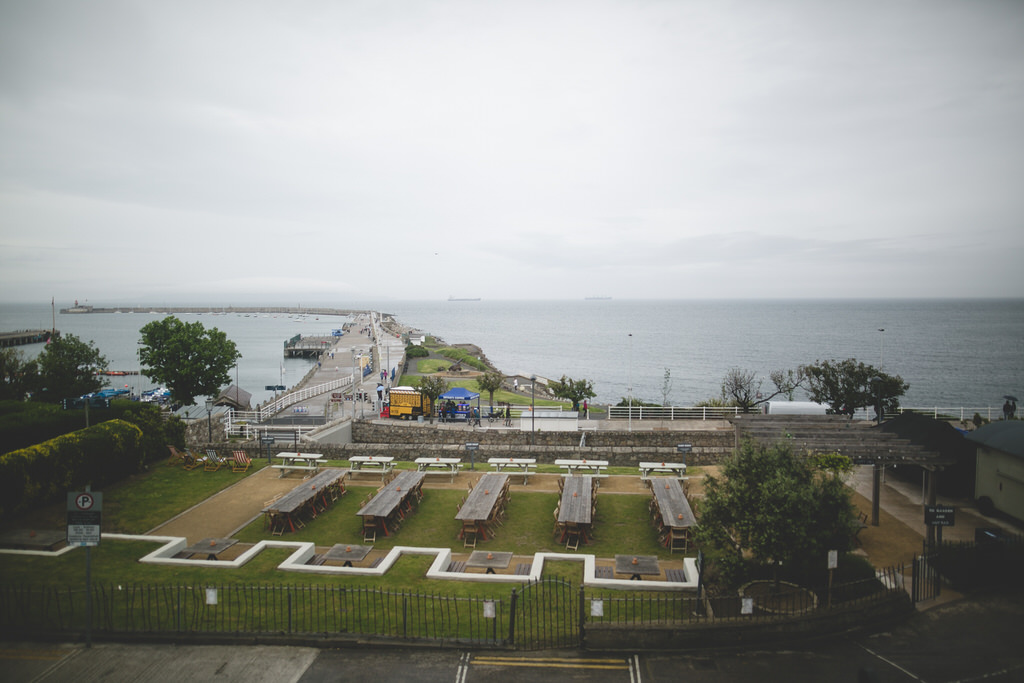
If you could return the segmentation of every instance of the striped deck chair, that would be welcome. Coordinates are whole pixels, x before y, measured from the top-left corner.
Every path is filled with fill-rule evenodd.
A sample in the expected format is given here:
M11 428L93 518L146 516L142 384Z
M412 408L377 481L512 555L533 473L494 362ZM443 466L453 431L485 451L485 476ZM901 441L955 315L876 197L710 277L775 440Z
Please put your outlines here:
M232 472L241 472L243 473L247 471L251 464L251 460L245 452L240 450L235 450L233 453L233 459Z
M185 456L184 469L190 471L202 465L205 459L197 456L190 450L186 449Z
M226 464L224 459L220 457L216 450L212 449L206 449L206 458L204 467L204 471L217 471L222 466Z
M184 465L187 461L187 456L172 445L167 445L170 455L167 465L172 466Z

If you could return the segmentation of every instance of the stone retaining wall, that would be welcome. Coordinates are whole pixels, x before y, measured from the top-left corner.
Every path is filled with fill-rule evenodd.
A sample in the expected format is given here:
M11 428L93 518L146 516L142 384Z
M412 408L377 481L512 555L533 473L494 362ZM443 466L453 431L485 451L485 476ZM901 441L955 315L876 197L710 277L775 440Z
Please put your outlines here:
M609 465L634 467L641 461L680 461L675 445L689 442L694 448L687 458L687 463L694 466L716 464L733 450L734 438L732 431L715 431L709 430L658 432L616 432L612 431L588 432L585 446L579 447L580 436L579 432L537 432L535 444L529 444L531 434L504 430L451 430L420 423L400 423L384 425L366 422L357 422L352 425L353 444L316 444L315 449L331 459L347 459L353 455L391 456L400 461L411 461L418 457L459 457L468 463L471 458L484 464L489 457L535 458L538 463L549 464L560 458L596 459L609 461ZM467 442L479 443L479 449L471 455L464 447ZM271 451L293 450L293 446L282 446ZM265 457L265 452L257 454L253 447L251 455Z

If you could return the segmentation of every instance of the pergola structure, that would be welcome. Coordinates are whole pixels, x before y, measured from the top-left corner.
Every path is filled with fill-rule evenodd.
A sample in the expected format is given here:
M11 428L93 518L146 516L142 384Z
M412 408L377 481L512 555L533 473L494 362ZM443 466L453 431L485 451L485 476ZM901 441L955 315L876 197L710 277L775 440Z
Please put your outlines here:
M890 432L878 428L874 423L833 415L772 415L750 414L736 416L730 420L734 428L737 447L743 439L750 439L763 445L785 443L792 446L796 452L811 454L837 453L847 456L857 465L873 465L872 504L871 525L879 525L879 511L881 468L892 464L920 466L927 474L927 496L930 506L936 503L938 473L945 467L956 463L955 459L937 453ZM933 541L934 527L928 527L929 542Z

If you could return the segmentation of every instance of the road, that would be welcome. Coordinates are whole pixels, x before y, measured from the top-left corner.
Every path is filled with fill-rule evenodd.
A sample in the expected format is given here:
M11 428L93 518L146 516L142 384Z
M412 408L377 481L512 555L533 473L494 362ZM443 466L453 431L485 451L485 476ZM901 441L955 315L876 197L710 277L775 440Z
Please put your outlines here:
M730 681L765 683L819 683L823 681L906 683L999 683L1024 680L1024 629L1019 628L1024 610L1024 595L994 595L960 600L916 614L909 620L881 633L738 651L670 653L596 653L572 651L512 652L449 650L380 646L325 650L304 647L207 645L203 646L94 643L90 649L80 644L42 644L8 643L0 647L0 680L79 683L137 681L218 681L244 683L278 682L315 683L360 679L383 683L393 681L519 683L563 683L569 679L605 683L723 683Z

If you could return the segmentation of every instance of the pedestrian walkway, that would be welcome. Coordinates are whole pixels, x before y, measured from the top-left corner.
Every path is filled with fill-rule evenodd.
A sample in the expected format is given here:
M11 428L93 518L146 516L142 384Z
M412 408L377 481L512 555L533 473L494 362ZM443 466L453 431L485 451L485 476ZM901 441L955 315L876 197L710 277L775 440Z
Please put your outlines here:
M265 467L176 516L146 533L152 535L186 537L190 545L206 538L225 538L233 535L259 515L264 502L292 490L299 482L293 477L279 478L276 470Z
M325 418L330 420L345 416L376 417L380 409L377 390L378 384L389 389L392 384L392 371L398 376L397 369L403 358L404 346L402 340L388 333L381 327L378 312L368 312L356 316L343 335L336 338L334 344L323 352L309 374L294 389L319 386L339 379L354 378L354 387L332 390L288 406L286 413ZM368 395L374 400L367 402L354 400L360 392ZM372 367L373 371L363 377L363 367Z

